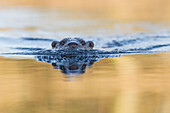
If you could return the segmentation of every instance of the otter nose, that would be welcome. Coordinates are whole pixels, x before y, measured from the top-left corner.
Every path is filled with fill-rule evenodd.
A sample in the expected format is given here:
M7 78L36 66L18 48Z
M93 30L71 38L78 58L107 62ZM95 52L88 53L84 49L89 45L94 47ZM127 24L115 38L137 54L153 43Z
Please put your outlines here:
M68 46L70 46L71 48L75 48L79 45L77 43L73 42L69 43Z

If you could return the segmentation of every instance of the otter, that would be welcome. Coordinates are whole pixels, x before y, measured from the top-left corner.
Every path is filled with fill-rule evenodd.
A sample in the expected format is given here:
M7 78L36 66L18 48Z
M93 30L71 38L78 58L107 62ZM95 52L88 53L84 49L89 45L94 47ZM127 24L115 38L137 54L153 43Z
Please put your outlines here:
M63 50L92 50L94 46L94 43L91 41L86 41L80 38L64 38L63 40L59 41L54 41L51 43L52 49Z

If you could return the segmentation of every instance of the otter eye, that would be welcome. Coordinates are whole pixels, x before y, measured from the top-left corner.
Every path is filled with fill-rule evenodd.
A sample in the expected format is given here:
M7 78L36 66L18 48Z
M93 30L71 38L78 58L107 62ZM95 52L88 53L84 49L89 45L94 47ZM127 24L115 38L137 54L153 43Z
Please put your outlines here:
M90 41L89 42L89 47L92 48L94 47L94 43Z
M64 41L60 41L60 45L63 45L67 42Z
M87 43L85 41L81 41L81 43L83 46Z
M52 48L55 48L58 43L58 41L53 41L51 44Z

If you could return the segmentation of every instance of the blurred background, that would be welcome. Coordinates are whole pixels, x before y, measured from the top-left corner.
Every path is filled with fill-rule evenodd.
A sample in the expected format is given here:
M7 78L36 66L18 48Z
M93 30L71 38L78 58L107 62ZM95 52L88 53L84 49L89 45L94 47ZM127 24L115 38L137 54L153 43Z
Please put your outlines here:
M169 12L170 10L170 1L168 0L134 0L106 0L91 0L93 1L87 0L4 0L0 0L0 6L1 8L6 7L23 6L27 6L40 7L44 9L49 9L67 11L74 11L74 13L79 12L91 12L92 15L89 15L83 14L78 18L85 18L83 17L92 18L112 19L113 19L117 21L141 21L139 20L148 21L168 21L170 18Z
M86 0L4 0L6 1L0 0L0 36L3 37L51 37L49 38L57 37L57 39L61 39L64 37L74 37L76 36L85 37L86 40L88 36L104 36L125 34L129 33L133 34L136 33L147 32L167 33L170 29L170 14L170 1L168 0L132 0L92 0L94 1ZM95 41L96 39L92 40Z

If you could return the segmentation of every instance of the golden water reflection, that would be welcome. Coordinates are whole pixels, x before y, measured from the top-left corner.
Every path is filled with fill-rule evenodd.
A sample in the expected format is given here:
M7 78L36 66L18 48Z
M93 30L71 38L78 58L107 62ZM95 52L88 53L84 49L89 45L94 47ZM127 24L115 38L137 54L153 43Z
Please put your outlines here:
M141 20L146 21L150 20L151 21L169 21L170 17L169 13L170 9L170 1L168 0L135 0L137 1L131 0L92 0L94 1L88 0L39 0L0 0L0 4L1 8L6 7L13 7L20 6L27 7L25 6L41 7L44 9L57 9L67 11L82 12L91 12L93 13L92 17L95 18L102 18L113 19L117 21L139 21ZM80 17L86 17L87 15L83 13L82 13Z
M163 53L161 54L130 55L117 58L103 59L96 63L91 67L86 69L86 73L78 78L73 80L69 80L58 70L52 68L51 64L39 62L35 60L27 59L11 59L0 57L0 113L168 113L170 110L170 69L169 71L170 63L170 53Z

